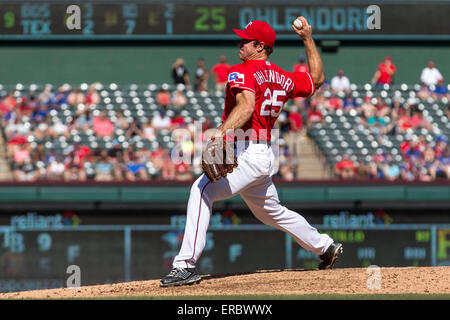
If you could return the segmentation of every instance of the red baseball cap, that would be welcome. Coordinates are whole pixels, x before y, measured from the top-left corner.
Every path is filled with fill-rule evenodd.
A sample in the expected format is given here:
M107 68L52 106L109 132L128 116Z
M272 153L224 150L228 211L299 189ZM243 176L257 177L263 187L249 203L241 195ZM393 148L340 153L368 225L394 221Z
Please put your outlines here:
M272 27L266 22L257 20L252 20L254 21L249 22L244 30L234 29L233 30L240 38L248 40L257 40L265 43L268 47L273 47L276 39L276 34Z

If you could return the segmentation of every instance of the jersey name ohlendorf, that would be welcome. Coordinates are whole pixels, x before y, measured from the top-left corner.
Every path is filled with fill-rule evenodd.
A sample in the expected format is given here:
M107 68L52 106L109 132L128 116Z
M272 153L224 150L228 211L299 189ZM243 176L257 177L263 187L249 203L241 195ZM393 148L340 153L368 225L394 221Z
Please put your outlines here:
M255 108L251 117L242 128L245 132L253 128L250 140L265 140L270 141L271 137L270 133L278 116L287 100L296 97L308 97L314 94L315 88L311 75L305 72L287 72L271 62L264 60L250 60L234 66L230 68L226 90L225 103L225 107L222 119L224 123L228 116L236 105L236 96L240 91L245 90L252 91L255 95Z

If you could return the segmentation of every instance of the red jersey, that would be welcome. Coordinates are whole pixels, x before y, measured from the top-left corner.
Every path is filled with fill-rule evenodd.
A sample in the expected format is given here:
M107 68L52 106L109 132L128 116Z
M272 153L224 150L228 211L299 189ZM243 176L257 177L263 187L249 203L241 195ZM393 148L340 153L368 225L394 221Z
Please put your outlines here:
M303 63L298 63L293 66L293 72L309 72L309 68L307 64Z
M395 65L393 64L392 64L389 66L388 66L383 62L381 63L380 63L378 67L378 71L380 72L380 77L379 75L378 83L385 84L391 84L392 82L392 76L388 71L395 73L396 69Z
M276 120L283 106L288 99L299 97L307 97L314 94L315 88L312 77L309 73L303 72L295 72L293 73L285 71L271 62L264 60L249 60L231 67L226 88L225 105L222 121L225 122L228 116L236 105L236 94L243 90L247 90L255 93L255 109L250 118L241 129L245 132L249 132L247 130L254 129L250 140L271 140L271 131Z
M219 64L214 65L211 71L217 75L217 82L219 83L223 83L227 81L228 72L230 68L230 65L221 63L217 63Z

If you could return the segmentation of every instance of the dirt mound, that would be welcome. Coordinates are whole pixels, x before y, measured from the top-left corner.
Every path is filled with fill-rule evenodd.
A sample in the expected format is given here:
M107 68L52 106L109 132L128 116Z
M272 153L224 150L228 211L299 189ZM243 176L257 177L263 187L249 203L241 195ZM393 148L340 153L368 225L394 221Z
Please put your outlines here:
M352 268L328 270L272 270L236 275L204 275L200 284L188 286L163 288L159 288L159 280L140 281L108 285L103 285L45 290L40 290L0 294L0 299L51 299L70 298L142 296L155 296L228 295L253 295L322 294L405 294L409 293L420 294L450 294L450 267L405 267L400 268L380 268L380 289L376 290L376 282L369 281L374 289L370 290L367 285L370 274L366 273L366 268Z

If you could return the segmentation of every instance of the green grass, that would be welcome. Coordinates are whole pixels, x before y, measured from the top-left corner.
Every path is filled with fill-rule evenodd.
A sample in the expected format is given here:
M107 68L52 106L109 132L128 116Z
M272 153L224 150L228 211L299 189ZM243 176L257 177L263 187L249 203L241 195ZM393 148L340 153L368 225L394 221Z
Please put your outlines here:
M207 296L147 296L125 296L97 298L101 300L179 300L450 300L450 294L369 294L359 295L331 294L329 295L279 295L275 296L267 295L237 295L223 296L219 295Z

